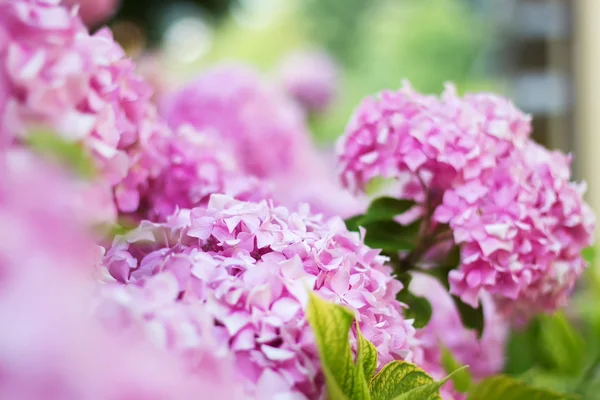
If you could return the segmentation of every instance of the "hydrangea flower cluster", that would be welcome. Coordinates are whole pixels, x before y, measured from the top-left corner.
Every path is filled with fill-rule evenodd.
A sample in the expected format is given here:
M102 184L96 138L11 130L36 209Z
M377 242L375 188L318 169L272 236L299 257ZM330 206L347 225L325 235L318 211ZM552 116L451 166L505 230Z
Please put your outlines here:
M304 122L304 116L301 110L274 86L265 81L252 69L241 65L220 65L208 71L178 91L165 97L161 110L171 126L178 127L184 124L190 124L200 131L215 135L228 141L233 147L243 171L261 178L274 178L293 175L302 170L305 153L310 146L309 135Z
M66 141L80 145L92 158L100 174L96 191L106 190L105 198L114 192L114 205L107 201L106 220L97 222L113 222L117 212L141 218L163 219L176 208L200 205L211 192L225 192L246 199L250 196L267 196L267 190L253 178L246 179L223 145L216 146L214 140L173 131L161 120L150 100L151 88L134 73L134 64L114 41L109 30L103 29L90 36L75 11L60 6L58 1L34 0L1 1L0 6L0 130L0 143L10 148L19 147L32 129L40 126L57 134Z
M312 112L322 112L328 109L334 101L339 89L340 68L330 55L323 51L311 50L297 51L289 54L283 59L278 67L277 74L278 81L289 94L294 99L306 110Z
M57 133L65 140L82 144L93 157L98 167L109 182L114 184L124 177L129 166L126 150L138 141L146 119L152 117L148 102L151 92L150 88L133 73L134 64L124 57L124 52L113 40L109 30L103 29L90 36L79 18L75 13L60 6L57 1L32 0L4 1L0 1L0 38L0 77L6 90L0 106L0 124L4 143L13 143L26 136L33 126L40 125Z
M136 219L149 219L155 221L164 221L179 208L190 208L205 205L212 193L226 193L241 200L261 200L270 196L269 183L242 174L232 152L216 138L199 133L188 125L184 125L176 130L167 134L152 136L150 144L138 153L132 152L132 156L137 162L127 177L116 189L116 198L119 202L121 210L132 212Z
M424 297L430 302L433 311L431 319L425 328L421 329L417 333L423 353L423 360L421 366L436 379L442 379L447 374L442 365L442 346L449 351L455 359L463 365L468 365L470 374L478 380L500 372L504 364L504 355L509 325L499 313L489 296L482 297L485 323L481 338L477 338L477 332L464 327L455 304L446 289L435 279L424 274L415 274L410 284L410 291L416 295ZM442 398L450 400L464 399L466 395L456 392L449 383L442 390Z
M562 305L584 267L580 251L592 243L594 220L589 208L582 200L583 187L570 182L569 158L557 152L551 153L530 141L530 119L507 100L493 95L482 94L459 97L450 86L440 98L422 95L406 86L397 92L383 92L376 98L368 98L359 106L339 143L339 165L343 183L352 190L361 191L375 177L393 178L398 182L397 197L415 200L420 205L425 223L434 228L440 224L449 224L455 243L461 246L461 265L450 274L451 292L470 305L477 306L483 292L491 293L498 303L506 304L505 311L528 314L539 311L551 311Z
M199 392L215 398L242 399L230 384L233 369L229 359L215 356L211 365L198 368L192 375L178 358L160 350L144 337L136 334L136 327L116 334L103 326L92 314L95 286L89 274L101 254L85 228L84 207L77 203L79 185L61 171L34 158L29 153L13 154L0 158L0 218L2 239L0 245L0 324L11 329L3 330L0 342L0 368L2 372L0 383L0 398L29 400L78 398L93 399L168 399L174 397L192 400ZM114 313L110 319L113 325L118 321Z
M378 251L363 246L359 233L349 233L339 217L324 222L321 216L311 216L305 208L295 212L263 202L258 203L242 202L223 195L213 195L206 208L182 210L167 222L161 224L142 222L139 228L118 239L106 254L102 269L113 279L129 286L139 286L146 290L160 279L168 287L169 299L189 305L203 304L217 322L214 327L221 344L234 353L238 371L243 377L249 394L256 395L271 386L270 395L318 398L323 389L323 378L320 369L313 335L304 315L310 288L326 299L344 305L355 311L363 334L377 347L381 364L394 359L411 360L415 332L411 322L402 318L402 305L394 298L403 285L393 278ZM159 334L176 347L195 346L189 335L167 334Z
M580 251L593 244L594 216L590 209L581 199L586 187L570 182L570 159L559 152L551 152L530 141L521 153L507 159L482 182L470 182L447 192L443 204L436 210L435 219L449 224L454 233L455 242L462 246L462 264L459 269L451 272L449 276L453 292L470 304L476 304L479 294L483 291L493 294L506 309L525 315L545 310L554 310L565 305L568 295L586 266Z

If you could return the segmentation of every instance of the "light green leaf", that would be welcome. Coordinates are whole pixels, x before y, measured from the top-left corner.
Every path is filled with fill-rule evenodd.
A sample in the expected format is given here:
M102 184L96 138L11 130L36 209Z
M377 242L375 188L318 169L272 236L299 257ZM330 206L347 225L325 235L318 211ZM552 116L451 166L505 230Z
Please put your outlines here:
M385 178L377 177L370 180L367 184L365 189L365 193L370 197L375 196L380 193L384 191L397 180L393 178Z
M378 356L377 351L375 347L372 343L365 339L360 330L358 322L356 322L357 340L358 344L357 349L356 361L356 365L362 367L364 373L363 375L367 381L370 381L374 374L377 367L378 360Z
M427 373L413 364L402 361L392 361L384 366L378 374L371 380L370 385L371 395L374 400L390 400L409 392L416 388L433 383L435 382ZM421 399L428 400L430 397ZM437 397L431 397L433 400Z
M325 301L311 291L307 312L307 318L314 331L322 366L326 379L328 398L333 399L364 400L370 399L368 387L364 372L363 365L356 366L353 360L349 340L349 331L354 319L352 312L345 308Z
M582 250L582 256L587 263L591 265L594 264L597 257L597 251L595 246L591 246L593 247L588 247Z
M446 373L449 374L456 372L452 375L452 379L455 389L460 392L465 393L468 391L472 383L471 375L468 369L460 369L464 365L457 361L451 352L445 347L441 346L442 353L441 360L442 365Z
M393 398L392 400L437 400L441 399L439 392L440 388L450 379L452 378L453 374L458 373L466 368L465 366L449 375L441 381L433 382L414 388L398 396Z
M408 319L415 319L413 324L415 328L420 329L426 326L432 315L432 308L430 303L426 298L415 295L408 290L404 289L397 294L397 300L407 305L409 308L404 310L404 316Z
M572 399L572 397L562 394L552 392L547 390L535 388L515 379L506 376L498 375L486 379L474 386L468 397L468 400L560 400Z
M452 297L458 310L463 324L466 328L473 329L477 332L478 337L481 337L484 327L484 317L482 305L480 304L478 308L474 308L469 305L465 303L459 298L453 295Z
M585 341L581 334L576 330L562 313L557 313L551 316L543 315L539 317L540 324L539 335L539 345L541 350L545 353L546 357L552 364L552 370L560 372L569 375L577 375L584 367L586 359L586 350Z
M27 136L27 143L31 149L45 156L53 157L68 167L72 169L78 174L85 178L93 178L96 172L90 156L86 152L80 143L72 142L62 139L57 135L49 132L39 131L34 131Z

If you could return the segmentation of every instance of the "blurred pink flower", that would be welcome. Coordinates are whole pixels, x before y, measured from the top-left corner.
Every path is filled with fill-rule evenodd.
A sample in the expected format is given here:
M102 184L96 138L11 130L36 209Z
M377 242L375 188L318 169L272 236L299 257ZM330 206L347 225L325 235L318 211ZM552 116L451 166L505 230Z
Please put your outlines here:
M254 178L243 175L231 150L216 138L199 133L188 125L183 125L174 132L167 134L153 136L150 143L141 151L138 158L132 151L133 159L138 160L128 176L117 188L116 197L121 210L131 210L138 219L149 219L155 221L164 221L179 208L190 208L206 205L211 194L216 193L224 193L242 200L261 200L270 196L269 184Z
M322 112L328 109L334 100L340 88L340 67L330 55L323 51L313 50L291 52L282 60L277 70L277 79L290 96L298 102L305 110L313 112Z
M93 28L105 22L116 13L121 2L121 0L64 0L64 4L68 6L79 6L78 13L85 24L89 27Z
M485 321L485 325L481 338L477 338L477 333L473 330L464 327L457 309L450 295L440 282L435 279L424 274L414 274L410 286L410 291L416 295L424 297L430 302L433 310L432 317L426 327L417 331L417 337L424 352L422 367L436 379L442 379L449 373L444 370L441 361L442 352L441 346L445 347L457 361L464 365L468 365L470 374L477 380L501 372L504 362L504 355L509 323L500 316L495 305L487 295L482 298ZM447 400L457 400L467 397L457 392L448 383L442 390L442 397Z
M217 357L210 363L191 371L176 357L155 347L139 329L112 331L102 325L92 314L92 305L100 300L93 294L97 289L91 274L101 255L85 227L87 222L80 203L75 202L78 185L58 170L27 155L19 158L0 154L0 323L4 328L0 334L0 399L44 400L85 399L96 400L125 399L194 399L201 393L213 398L240 399L231 382L232 367L227 358ZM108 320L114 326L118 318L104 314L102 322L108 326Z
M309 289L313 289L325 299L342 304L355 311L363 333L378 349L381 364L394 359L411 359L415 332L411 324L402 317L402 305L394 298L403 285L391 276L389 268L383 265L385 258L363 245L359 233L348 233L342 220L338 218L325 221L319 216L311 216L305 208L294 214L282 207L274 207L265 202L255 203L241 202L224 195L212 195L207 207L181 211L164 224L142 222L139 228L116 241L106 254L103 266L110 279L126 284L146 288L159 278L169 287L169 296L188 305L203 304L218 323L214 327L221 344L234 354L239 373L244 376L247 393L264 399L287 395L296 398L319 398L324 385L312 332L304 315ZM162 335L170 341L166 346L185 347L186 336Z
M306 127L302 111L282 93L249 67L242 65L221 65L208 70L198 78L174 93L167 95L162 104L161 111L172 127L178 127L184 124L190 124L201 132L215 136L230 143L243 172L262 178L271 178L292 176L303 168L304 155L310 148L310 135Z

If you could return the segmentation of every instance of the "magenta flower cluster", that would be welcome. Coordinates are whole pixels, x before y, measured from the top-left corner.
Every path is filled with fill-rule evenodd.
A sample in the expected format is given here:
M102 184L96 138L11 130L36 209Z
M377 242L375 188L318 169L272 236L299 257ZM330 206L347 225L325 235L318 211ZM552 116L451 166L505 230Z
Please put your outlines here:
M276 72L278 80L287 93L305 109L310 112L324 112L330 107L338 95L340 76L340 68L327 52L316 50L305 50L291 53L285 56L280 63Z
M580 251L593 243L594 217L582 197L584 187L570 181L569 158L557 152L551 152L533 143L529 136L531 132L530 119L507 100L497 96L481 94L458 97L452 87L448 87L440 98L422 95L406 86L397 92L385 92L367 99L359 106L339 143L339 165L343 184L356 191L363 190L371 179L382 176L397 181L397 197L415 200L421 207L421 214L433 230L440 228L439 224L449 224L455 242L461 249L460 267L450 273L451 292L470 305L477 306L483 292L491 293L508 313L530 314L539 311L551 311L562 305L584 267Z
M171 126L176 127L187 124L206 134L215 135L230 143L243 170L247 173L262 178L276 178L292 175L302 170L310 142L302 111L274 85L266 81L250 68L242 65L232 64L214 67L178 91L166 96L162 103L161 111Z
M266 381L272 387L270 395L303 395L315 399L324 389L313 336L304 315L309 289L313 289L326 299L346 306L355 311L363 334L377 346L381 364L394 359L411 359L411 346L416 346L414 327L402 317L402 305L395 298L402 284L394 279L379 252L363 245L359 233L349 233L339 217L324 222L321 217L310 215L306 209L295 212L263 202L257 203L240 202L224 195L213 195L206 208L184 209L163 224L142 223L139 228L119 239L107 253L103 265L106 272L117 282L151 291L159 284L168 287L169 300L192 306L203 303L216 322L217 337L235 356L235 362L248 387L248 392L254 395L267 389L260 388ZM184 346L190 343L189 335L166 335L161 336L175 341L174 346Z

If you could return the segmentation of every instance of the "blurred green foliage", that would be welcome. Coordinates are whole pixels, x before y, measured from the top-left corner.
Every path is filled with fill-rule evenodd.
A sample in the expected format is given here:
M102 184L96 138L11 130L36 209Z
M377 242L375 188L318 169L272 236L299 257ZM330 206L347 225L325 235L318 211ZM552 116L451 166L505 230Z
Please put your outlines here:
M243 25L233 14L216 23L211 51L197 63L185 66L176 74L189 76L197 72L199 68L221 61L243 61L254 65L263 71L270 72L285 53L294 49L317 46L325 49L338 59L343 71L341 93L337 102L328 113L311 117L310 123L318 143L330 143L341 134L352 111L366 95L373 94L385 88L393 89L399 87L403 79L408 79L415 88L422 91L439 93L447 81L453 81L460 90L495 90L500 86L479 66L488 46L487 39L492 36L493 28L461 0L377 0L373 1L353 0L291 0L278 3L276 15L267 25L256 27Z

